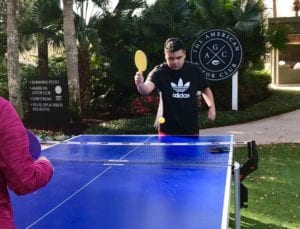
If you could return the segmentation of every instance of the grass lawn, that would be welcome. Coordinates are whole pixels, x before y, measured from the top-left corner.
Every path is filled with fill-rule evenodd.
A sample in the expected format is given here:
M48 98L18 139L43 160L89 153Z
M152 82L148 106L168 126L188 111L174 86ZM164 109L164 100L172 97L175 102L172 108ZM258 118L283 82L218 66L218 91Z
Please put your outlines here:
M274 229L287 228L300 228L300 180L298 176L300 173L300 144L278 144L274 145L257 146L259 157L259 169L247 177L243 182L248 189L249 194L248 207L241 210L241 228L253 228L257 229L270 228ZM246 148L236 148L234 152L235 159L240 162L244 161L243 157L247 155ZM234 228L234 203L232 199L231 210L231 217L230 224L231 228Z
M213 123L206 118L208 110L202 109L199 116L199 121L201 129L224 126L243 123L269 117L298 109L300 108L300 91L274 91L270 97L254 105L238 111L225 111L217 110L217 118ZM154 134L158 132L153 126L155 118L155 114L150 114L145 116L130 118L123 118L115 120L112 120L94 125L87 129L84 133L91 134L146 134Z

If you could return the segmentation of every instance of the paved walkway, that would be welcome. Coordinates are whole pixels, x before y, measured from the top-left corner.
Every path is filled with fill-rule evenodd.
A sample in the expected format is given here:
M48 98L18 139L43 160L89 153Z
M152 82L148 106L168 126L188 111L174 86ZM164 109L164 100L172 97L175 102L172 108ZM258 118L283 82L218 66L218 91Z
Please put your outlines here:
M221 127L205 129L200 129L200 134L234 134L234 141L240 141L255 140L257 144L285 143L300 143L300 108L298 110L280 115L243 124Z

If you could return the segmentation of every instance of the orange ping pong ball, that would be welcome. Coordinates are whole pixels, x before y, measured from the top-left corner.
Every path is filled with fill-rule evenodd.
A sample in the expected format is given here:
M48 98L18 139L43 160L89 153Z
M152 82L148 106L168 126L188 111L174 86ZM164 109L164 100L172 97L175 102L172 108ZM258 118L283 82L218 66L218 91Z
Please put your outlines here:
M165 122L165 118L164 117L160 117L159 119L159 123L162 124L166 123Z

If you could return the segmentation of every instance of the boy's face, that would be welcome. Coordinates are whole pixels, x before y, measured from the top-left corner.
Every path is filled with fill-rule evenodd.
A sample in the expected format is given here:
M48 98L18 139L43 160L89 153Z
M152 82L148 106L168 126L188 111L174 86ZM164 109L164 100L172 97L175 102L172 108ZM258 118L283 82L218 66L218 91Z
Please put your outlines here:
M165 59L167 63L167 64L170 68L174 70L178 70L181 69L184 63L186 55L185 50L182 50L182 49L175 52L171 52L171 51L165 49L164 54L165 52Z

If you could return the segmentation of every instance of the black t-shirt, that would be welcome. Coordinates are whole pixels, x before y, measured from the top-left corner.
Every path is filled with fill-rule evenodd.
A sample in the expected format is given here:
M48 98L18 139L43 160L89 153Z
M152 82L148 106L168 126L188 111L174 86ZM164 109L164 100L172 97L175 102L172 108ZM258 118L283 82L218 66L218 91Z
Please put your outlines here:
M197 105L197 92L203 90L208 87L208 84L197 64L194 64L190 62L185 62L183 66L180 70L173 70L168 67L167 64L162 64L154 68L149 74L147 79L153 82L160 93L161 91L163 106L163 116L165 119L165 123L159 125L159 130L167 134L178 135L187 135L198 134L199 131Z

